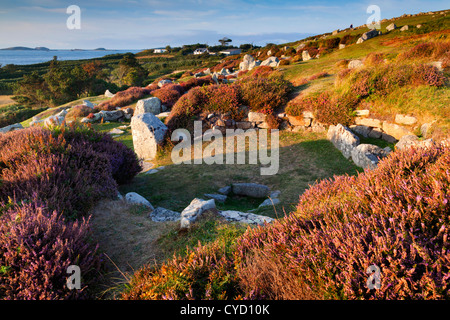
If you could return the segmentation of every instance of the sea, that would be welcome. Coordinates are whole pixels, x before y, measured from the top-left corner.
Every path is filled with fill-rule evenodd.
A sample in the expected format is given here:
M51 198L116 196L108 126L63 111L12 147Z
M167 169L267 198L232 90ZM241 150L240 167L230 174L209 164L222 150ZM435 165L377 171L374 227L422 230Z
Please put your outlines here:
M4 66L8 64L25 65L47 62L53 59L54 56L57 56L57 60L74 60L98 58L113 54L128 53L137 53L143 50L68 50L52 50L48 51L34 50L0 50L0 64Z

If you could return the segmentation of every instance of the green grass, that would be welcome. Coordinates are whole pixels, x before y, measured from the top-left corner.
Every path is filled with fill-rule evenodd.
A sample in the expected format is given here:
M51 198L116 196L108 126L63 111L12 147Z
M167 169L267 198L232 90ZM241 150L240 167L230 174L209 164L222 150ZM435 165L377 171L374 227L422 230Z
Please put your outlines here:
M136 192L148 199L154 205L180 212L195 198L204 198L204 193L216 193L219 188L239 182L250 182L261 183L270 187L272 191L281 190L280 204L276 206L257 209L254 213L275 217L280 217L294 209L298 201L299 196L312 184L321 179L329 178L336 174L355 174L362 170L343 157L341 153L325 138L325 134L303 133L292 133L281 131L280 136L280 166L277 174L270 176L260 176L260 165L242 164L219 165L195 164L190 165L186 164L175 165L171 162L169 154L165 154L157 160L153 161L156 165L165 165L165 169L153 174L140 174L129 184L120 187L121 193ZM228 210L248 211L258 206L262 201L231 199L223 205L218 205L219 209Z

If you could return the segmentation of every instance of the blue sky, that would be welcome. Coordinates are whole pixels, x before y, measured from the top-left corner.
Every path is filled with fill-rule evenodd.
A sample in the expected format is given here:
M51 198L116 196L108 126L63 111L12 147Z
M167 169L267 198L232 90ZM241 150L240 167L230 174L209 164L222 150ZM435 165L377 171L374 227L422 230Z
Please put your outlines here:
M91 48L104 47L110 49L140 49L196 43L218 44L217 40L225 36L233 40L232 44L252 43L264 46L267 42L282 43L301 39L308 36L345 28L352 24L356 26L365 24L369 15L365 11L370 4L377 4L381 10L381 18L389 18L405 14L448 9L448 1L385 0L337 1L279 1L257 0L74 0L20 0L10 1L0 0L0 48L15 46L26 46L30 47L43 46L54 49ZM69 5L78 5L81 9L81 30L69 30L65 24L69 16L65 11Z

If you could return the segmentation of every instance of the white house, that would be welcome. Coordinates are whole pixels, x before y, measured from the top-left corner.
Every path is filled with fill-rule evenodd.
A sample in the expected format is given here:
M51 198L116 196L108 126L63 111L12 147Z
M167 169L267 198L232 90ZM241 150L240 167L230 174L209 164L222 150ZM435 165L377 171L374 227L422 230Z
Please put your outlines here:
M242 50L237 48L233 48L231 49L224 50L219 52L222 54L224 54L228 56L229 55L237 55L241 54Z
M168 50L161 48L157 48L159 49L154 49L154 53L164 53Z
M194 50L193 54L196 55L207 53L209 53L208 49L206 48L198 48Z

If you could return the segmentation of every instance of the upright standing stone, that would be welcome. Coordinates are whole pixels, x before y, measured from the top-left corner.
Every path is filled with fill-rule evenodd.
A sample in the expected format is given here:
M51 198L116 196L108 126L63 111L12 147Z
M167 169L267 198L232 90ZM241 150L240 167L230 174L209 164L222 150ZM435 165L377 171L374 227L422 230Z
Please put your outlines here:
M133 144L135 151L139 158L146 160L150 160L156 158L157 146L163 142L166 133L168 129L156 116L151 113L144 113L132 117L131 125L133 140Z

